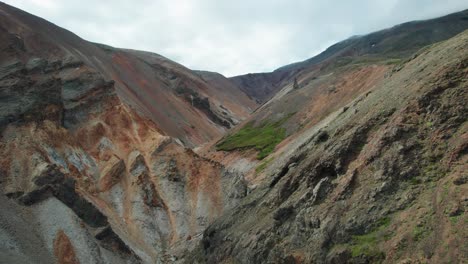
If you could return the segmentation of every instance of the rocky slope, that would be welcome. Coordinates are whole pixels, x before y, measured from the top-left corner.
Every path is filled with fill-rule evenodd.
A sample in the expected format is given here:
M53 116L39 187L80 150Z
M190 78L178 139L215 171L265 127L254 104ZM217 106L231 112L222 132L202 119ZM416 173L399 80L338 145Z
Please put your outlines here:
M366 96L389 75L413 56L414 51L426 44L430 44L450 37L468 28L467 18L468 10L430 20L410 22L360 37L354 37L336 44L317 56L305 61L282 67L276 72L288 75L286 79L275 81L278 90L242 124L229 131L220 141L212 142L211 147L204 148L200 153L229 167L242 172L251 185L257 185L265 176L264 169L278 157L290 145L296 145L301 133L317 125L325 119L330 119L338 111L347 111L351 102L357 98ZM264 77L272 78L272 74L260 74ZM262 135L255 139L254 134ZM254 133L244 133L249 131Z
M0 12L0 186L2 193L1 205L0 220L0 262L17 263L52 263L54 259L61 263L146 263L163 262L170 257L165 251L183 241L189 247L206 226L226 209L234 206L247 191L240 175L226 170L221 164L205 159L186 147L196 146L220 135L227 129L247 117L256 104L237 89L230 89L224 94L222 85L211 85L196 73L161 56L145 52L118 49L88 42L46 21L1 3ZM216 75L218 84L226 80L222 75Z
M440 41L445 40L465 30L468 26L468 9L460 12L434 19L409 22L363 36L355 36L333 45L320 54L304 61L281 67L274 71L269 73L256 73L237 76L229 78L234 82L247 94L259 102L265 102L288 83L292 83L295 77L300 78L301 75L308 75L310 71L314 71L317 64L325 64L329 61L340 59L339 64L351 63L353 57L361 57L365 56L367 60L372 60L384 58L389 59L399 59L407 57L424 46Z
M466 242L467 178L468 112L468 30L451 39L423 49L406 61L398 65L369 91L333 113L316 125L303 131L267 168L266 178L236 208L227 212L205 231L202 241L197 249L187 255L186 263L442 263L463 263L468 257Z
M46 21L0 3L0 209L0 263L336 263L413 262L454 263L467 259L466 238L467 102L468 32L419 50L424 45L453 36L467 28L466 11L445 18L405 25L379 33L379 51L372 54L365 41L339 43L317 58L285 67L280 75L255 75L255 93L217 73L190 70L157 54L140 51L119 49L86 41ZM419 39L428 28L438 29L426 34L420 44ZM275 89L264 85L265 81L275 84ZM395 45L404 38L407 46ZM272 98L254 111L266 98ZM395 47L394 52L381 47Z
M78 71L89 68L95 71L82 74L92 84L85 88L89 91L96 90L101 86L110 85L104 82L111 82L119 98L138 112L150 119L167 135L178 138L188 146L193 147L221 135L226 130L245 118L255 107L255 103L239 90L229 90L234 96L223 96L223 87L211 86L196 73L159 55L146 52L118 49L88 42L71 33L44 20L1 3L0 29L2 40L2 77L25 68L28 72L24 75L46 73L52 76L56 72L64 70L76 75ZM45 101L41 98L25 97L17 91L15 99L3 100L2 118L0 122L2 126L8 123L8 118L16 118L32 108L33 100ZM82 82L79 78L71 79L66 84L65 97L75 100L84 95L84 91L79 91ZM64 126L71 127L81 120L67 120ZM27 85L24 80L20 85Z

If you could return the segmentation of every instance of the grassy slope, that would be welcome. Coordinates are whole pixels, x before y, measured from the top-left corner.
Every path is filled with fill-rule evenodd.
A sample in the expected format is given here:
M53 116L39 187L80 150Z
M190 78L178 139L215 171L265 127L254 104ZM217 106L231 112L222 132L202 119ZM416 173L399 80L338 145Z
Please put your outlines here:
M265 122L259 126L255 127L251 122L247 124L237 132L226 137L216 146L217 150L229 151L243 149L256 149L258 152L257 159L261 160L268 156L281 141L286 138L286 129L281 126L291 115L289 115L276 122Z

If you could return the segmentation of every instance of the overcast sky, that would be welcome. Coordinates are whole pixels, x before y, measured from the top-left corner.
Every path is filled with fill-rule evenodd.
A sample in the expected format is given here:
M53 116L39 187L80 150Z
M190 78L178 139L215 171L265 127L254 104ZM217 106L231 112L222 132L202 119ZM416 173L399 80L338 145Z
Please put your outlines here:
M408 21L435 17L468 8L468 2L463 0L289 0L106 0L7 0L5 2L48 20L75 33L85 39L117 47L137 49L156 52L193 69L216 71L228 76L256 72L271 71L281 66L312 57L334 43L353 35L364 34Z

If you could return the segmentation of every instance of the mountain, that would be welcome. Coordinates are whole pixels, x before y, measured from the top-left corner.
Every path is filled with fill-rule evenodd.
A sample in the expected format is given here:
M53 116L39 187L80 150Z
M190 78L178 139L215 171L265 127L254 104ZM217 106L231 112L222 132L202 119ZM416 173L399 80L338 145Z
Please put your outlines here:
M186 255L186 263L456 263L462 263L467 254L464 244L466 233L458 231L466 228L466 178L463 173L467 168L466 149L467 144L466 107L468 101L467 84L468 34L466 20L467 10L443 18L409 23L362 37L355 37L330 47L325 53L304 62L286 66L271 74L254 74L252 78L274 78L280 73L286 76L272 81L276 86L269 99L241 124L230 131L203 154L233 170L242 172L251 191L238 207L227 212L206 230L198 248ZM390 43L386 48L367 49L361 44L372 38L377 43ZM426 36L427 41L419 46L420 34L414 33L423 28L432 30ZM445 26L452 35L439 34Z
M438 18L428 20L408 22L383 30L366 35L353 37L333 45L318 55L304 61L284 66L270 73L256 73L237 76L229 78L234 82L247 94L259 102L264 102L277 92L284 85L292 81L295 76L307 74L316 65L320 63L324 64L331 60L337 61L340 63L351 63L356 57L365 58L371 60L383 58L392 59L400 59L408 56L427 45L447 39L465 30L468 26L468 10L463 11Z
M59 263L149 263L166 258L165 252L169 247L193 238L226 209L233 207L245 193L245 185L240 175L226 170L222 165L198 155L190 149L222 135L225 131L247 117L257 104L233 86L223 87L229 81L220 74L200 74L156 54L139 51L119 49L86 41L73 34L42 19L1 3L0 8L0 168L2 197L0 218L0 259L9 263L53 263L55 258Z
M97 98L90 95L101 87L113 87L119 98L137 112L150 119L167 135L178 138L188 146L195 146L215 138L247 116L257 105L237 89L231 89L230 96L223 96L222 87L208 85L196 72L156 54L146 52L113 48L108 46L87 42L72 33L53 25L46 21L9 6L2 4L1 30L2 36L2 63L5 69L2 77L20 72L25 68L28 72L23 75L60 72L67 75L66 90L63 97L68 101ZM2 116L11 116L15 118L42 107L34 102L42 102L44 98L34 98L32 94L28 97L19 98L23 94L18 94L16 100L2 101L7 111ZM75 106L64 105L67 110L81 113L82 117L90 109L83 103ZM81 120L71 120L65 111L64 126L74 127ZM86 91L77 91L81 84L87 85ZM0 122L3 125L9 122L4 117Z
M454 37L422 49L406 60L390 68L367 89L363 90L342 107L320 118L318 123L304 129L287 139L259 164L255 174L264 176L235 209L228 211L205 230L202 241L196 249L186 255L186 263L463 263L468 254L466 243L467 212L466 194L468 190L466 173L468 161L468 107L468 29ZM268 135L264 130L278 128L277 135L288 128L287 122L277 121L265 126L265 121L258 126L248 125L219 143L221 148L238 142L244 134L255 137L254 131ZM343 81L360 83L371 79L368 66L360 64L342 75ZM296 105L294 94L303 97L308 87L282 94L291 105ZM319 108L334 103L332 98L321 98ZM341 85L336 87L338 93L346 93ZM270 101L273 113L277 103ZM239 151L244 151L250 146L243 146ZM370 66L380 72L379 66Z
M412 22L364 36L354 37L336 44L314 58L283 67L274 72L231 78L212 72L194 71L154 53L116 48L86 41L71 33L44 20L4 4L0 4L0 254L1 263L374 263L462 263L468 256L466 243L468 116L468 39L467 10L434 20Z

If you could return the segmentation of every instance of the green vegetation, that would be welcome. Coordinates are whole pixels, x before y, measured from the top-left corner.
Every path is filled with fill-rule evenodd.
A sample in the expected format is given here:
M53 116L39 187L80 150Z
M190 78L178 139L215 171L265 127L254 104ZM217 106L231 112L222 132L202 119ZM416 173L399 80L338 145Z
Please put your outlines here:
M424 150L423 158L422 175L421 175L425 182L432 181L437 181L445 176L447 172L447 167L440 161L446 153L448 148L447 143L441 142L434 146L430 145L430 142L426 142L422 145L427 145Z
M422 183L421 179L417 177L414 177L410 179L410 183L413 185L417 185Z
M450 216L449 219L452 224L455 225L457 224L460 218L460 216L458 215L456 216Z
M270 159L267 159L263 161L262 161L260 165L256 167L255 172L258 173L262 172L267 166L272 160L273 162L273 158L268 158Z
M389 59L385 61L385 65L396 65L402 63L402 59L396 58L393 58Z
M286 136L286 130L281 126L292 114L289 115L276 122L265 122L261 125L255 128L252 123L249 123L234 134L228 136L216 146L217 150L230 151L238 149L249 149L253 148L259 151L256 159L262 160L272 152L278 143L279 144Z
M449 194L449 183L448 181L444 183L443 187L443 191L441 197L441 201L439 202L445 201Z
M415 226L415 228L413 230L413 240L415 241L419 241L421 240L429 234L429 229L427 227L423 226Z
M389 240L393 234L384 231L390 225L391 219L388 217L386 217L381 219L376 223L376 227L370 232L366 234L353 236L350 248L352 256L355 257L361 256L363 255L377 259L381 259L385 257L383 252L380 251L376 246L380 241L385 240Z
M388 227L390 225L391 221L390 217L385 217L381 219L377 222L376 226L380 229L382 229Z
M351 251L352 257L358 257L364 255L369 257L382 258L384 257L384 253L377 249L375 245L376 241L375 237L371 236L360 236L359 239L357 238L353 240L355 244L351 246Z
M397 252L396 253L397 259L401 257L402 253L408 248L408 239L405 237L404 237L399 241L397 243L396 248Z

